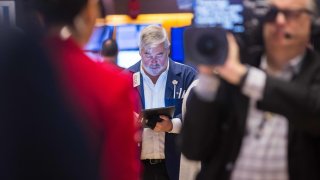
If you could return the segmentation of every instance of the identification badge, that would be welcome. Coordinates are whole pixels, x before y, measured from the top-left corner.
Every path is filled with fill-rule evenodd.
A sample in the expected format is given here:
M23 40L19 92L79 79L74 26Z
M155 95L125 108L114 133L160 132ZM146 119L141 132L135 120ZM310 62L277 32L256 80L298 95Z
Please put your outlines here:
M140 85L140 72L137 72L133 74L133 87L136 87Z

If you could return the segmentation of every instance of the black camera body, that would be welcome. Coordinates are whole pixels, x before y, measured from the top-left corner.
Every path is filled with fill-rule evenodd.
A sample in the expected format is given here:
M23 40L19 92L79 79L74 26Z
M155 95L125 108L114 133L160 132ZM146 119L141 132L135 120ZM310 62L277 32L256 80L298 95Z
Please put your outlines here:
M244 8L242 1L234 0L194 0L193 13L194 11L193 25L185 29L184 36L184 41L185 59L187 64L196 65L200 64L211 65L220 65L224 64L228 54L228 49L227 32L231 32L236 34L240 34L244 32L244 18L243 14Z
M186 62L191 63L195 65L199 64L212 65L220 65L224 64L226 58L228 53L228 44L226 36L227 32L226 30L220 27L193 26L186 28L184 34L184 42L185 58Z

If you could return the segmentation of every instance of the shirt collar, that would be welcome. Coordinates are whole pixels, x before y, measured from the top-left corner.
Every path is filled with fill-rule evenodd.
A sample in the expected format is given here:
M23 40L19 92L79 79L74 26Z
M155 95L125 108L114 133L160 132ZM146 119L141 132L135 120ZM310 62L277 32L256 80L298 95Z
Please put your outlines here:
M286 66L282 72L278 72L281 73L289 72L292 73L294 75L298 74L301 68L303 58L305 55L305 53L303 53L291 59ZM260 67L261 69L266 71L268 68L267 59L265 53L261 58L261 62Z

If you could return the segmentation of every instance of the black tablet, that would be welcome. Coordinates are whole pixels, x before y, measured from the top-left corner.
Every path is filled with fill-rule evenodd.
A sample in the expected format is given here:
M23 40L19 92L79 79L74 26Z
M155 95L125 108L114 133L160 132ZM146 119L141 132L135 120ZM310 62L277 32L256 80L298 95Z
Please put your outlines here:
M172 119L174 114L175 108L175 106L167 106L169 107L154 108L150 109L146 109L141 111L142 123L144 127L148 127L152 129L155 127L156 123L161 121L161 118L158 116L163 115L167 116L171 119Z

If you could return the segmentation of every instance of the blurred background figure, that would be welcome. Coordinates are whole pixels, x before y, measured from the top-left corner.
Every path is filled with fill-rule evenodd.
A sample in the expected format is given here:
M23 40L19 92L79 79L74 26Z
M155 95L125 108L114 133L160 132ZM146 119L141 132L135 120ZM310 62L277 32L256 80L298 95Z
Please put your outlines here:
M66 102L72 109L77 119L78 126L80 126L86 134L86 138L87 142L90 146L90 151L98 162L101 178L105 179L126 180L139 178L139 162L136 142L134 138L137 129L133 119L134 99L133 87L129 77L119 73L114 69L113 65L104 65L95 62L86 55L83 50L83 46L87 43L90 37L97 18L101 15L99 11L101 2L97 0L50 0L46 1L40 0L33 0L34 5L42 20L46 30L43 43L50 56L50 62L57 73L57 79Z
M56 71L52 67L51 63L40 41L41 35L39 27L30 24L29 30L24 30L0 24L0 106L0 140L1 144L0 153L0 176L2 180L9 180L28 179L41 180L45 179L52 180L56 179L85 180L91 179L98 180L98 173L97 160L92 154L84 132L77 122L77 118L65 101L58 83Z
M196 179L197 175L199 172L201 168L201 162L192 160L186 158L183 153L181 154L180 167L179 180L192 180ZM192 96L194 92L192 91L191 90L197 85L199 80L197 79L195 80L194 80L188 88L184 96L182 103L182 121L184 121L187 107L191 96Z
M320 140L320 55L311 47L310 40L312 33L312 27L316 14L316 5L314 0L268 0L268 8L262 26L264 48L241 60L248 64L241 64L239 56L239 49L232 34L227 35L229 46L226 61L223 65L199 65L199 81L188 104L182 134L182 151L188 158L202 161L201 171L196 179L243 180L303 180L308 179L313 180L320 179Z
M118 51L119 53L117 42L113 39L105 39L107 40L103 41L101 48L101 53L100 51L101 57L103 62L110 63L117 65L117 61Z

